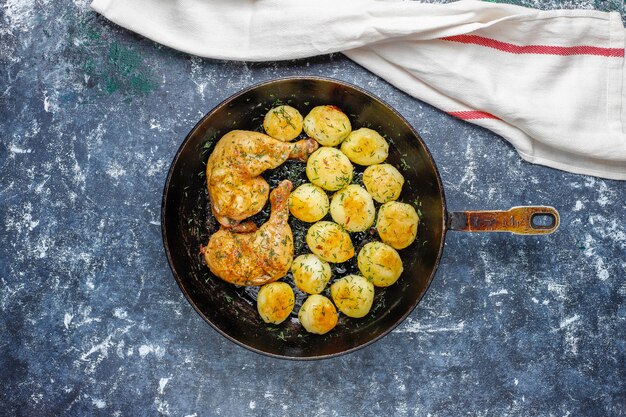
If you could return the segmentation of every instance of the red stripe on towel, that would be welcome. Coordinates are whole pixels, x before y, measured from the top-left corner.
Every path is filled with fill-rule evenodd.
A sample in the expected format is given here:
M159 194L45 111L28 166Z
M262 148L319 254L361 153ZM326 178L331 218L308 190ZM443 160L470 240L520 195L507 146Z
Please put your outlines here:
M448 114L463 120L484 119L495 119L500 120L499 118L489 113L475 110L469 111L460 111L448 112Z
M554 55L564 56L579 55L591 55L611 57L624 57L624 49L616 48L609 48L590 46L585 45L565 47L560 46L538 45L526 45L522 46L496 40L476 35L459 35L441 38L442 40L482 46L514 54L531 54Z

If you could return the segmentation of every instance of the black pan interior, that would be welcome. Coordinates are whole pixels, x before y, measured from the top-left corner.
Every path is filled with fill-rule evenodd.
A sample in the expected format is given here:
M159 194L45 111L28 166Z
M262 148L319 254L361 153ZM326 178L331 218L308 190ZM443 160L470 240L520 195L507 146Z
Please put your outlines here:
M219 332L236 343L255 351L273 356L297 359L315 359L346 353L373 342L388 333L412 311L426 290L435 272L442 250L444 234L445 204L442 186L433 160L423 142L407 122L393 109L362 89L334 80L313 77L280 79L256 85L231 97L207 114L186 137L174 159L165 185L162 210L162 229L165 248L172 271L183 293L202 317ZM336 328L322 336L309 334L297 323L297 311L305 296L296 289L290 274L282 280L291 283L296 293L297 303L291 318L279 325L267 325L257 315L255 302L257 287L236 287L213 276L203 262L198 249L218 227L211 215L205 183L205 163L216 141L224 134L233 129L262 130L261 123L266 111L277 103L286 103L296 108L305 116L313 106L332 104L342 109L350 118L353 128L369 127L380 132L390 143L389 162L399 169L406 181L399 201L411 203L418 209L421 219L416 242L400 252L405 271L396 284L385 289L377 288L372 312L362 319L352 319L342 315ZM304 171L305 163L288 162L282 166L264 175L272 188L283 178L291 179L295 187L307 181ZM304 238L308 225L292 217L290 221L296 243L295 256L308 252ZM333 265L333 280L349 273L356 272L356 257L347 263ZM352 235L356 253L367 242L378 238L373 230ZM267 219L269 206L264 211L253 218L259 225ZM363 167L356 166L355 182L360 184Z

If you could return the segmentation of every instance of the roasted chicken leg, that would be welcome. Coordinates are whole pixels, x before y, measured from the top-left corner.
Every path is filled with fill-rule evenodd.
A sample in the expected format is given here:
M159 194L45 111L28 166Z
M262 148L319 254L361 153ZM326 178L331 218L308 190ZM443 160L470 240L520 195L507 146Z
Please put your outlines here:
M292 263L294 251L292 231L288 223L288 198L293 184L288 180L283 180L270 194L271 212L269 220L255 232L243 233L238 233L224 227L211 236L207 245L201 249L206 263L213 274L230 283L248 286L259 286L276 280L286 275Z
M297 159L305 161L311 153L317 149L318 145L314 139L307 139L292 143L279 141L259 132L235 130L226 134L220 139L208 160L206 167L206 178L213 214L221 225L241 231L250 231L251 224L239 225L240 221L261 211L267 200L270 185L259 175L269 169L276 168L288 159Z

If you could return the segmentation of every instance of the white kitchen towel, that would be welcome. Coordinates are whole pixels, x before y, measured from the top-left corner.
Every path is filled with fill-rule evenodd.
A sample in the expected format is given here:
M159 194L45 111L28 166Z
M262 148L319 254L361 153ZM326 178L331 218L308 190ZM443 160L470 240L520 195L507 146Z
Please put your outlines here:
M170 47L199 56L220 59L256 61L282 60L340 52L407 93L457 117L485 127L505 137L525 160L576 173L626 180L626 71L624 67L625 31L619 14L585 10L565 10L543 11L516 6L470 0L447 4L424 4L412 1L364 0L212 0L94 0L91 7L115 23Z

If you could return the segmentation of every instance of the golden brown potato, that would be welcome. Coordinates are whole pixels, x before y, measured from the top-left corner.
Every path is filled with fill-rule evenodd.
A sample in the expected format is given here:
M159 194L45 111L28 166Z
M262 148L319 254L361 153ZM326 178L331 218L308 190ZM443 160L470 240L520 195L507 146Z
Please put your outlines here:
M315 294L309 296L302 305L298 314L298 317L305 330L311 333L320 334L324 334L333 329L336 325L338 321L338 314L336 308L328 298L321 295Z
M303 127L303 117L297 109L287 105L280 105L269 110L264 117L263 127L267 135L282 141L291 141L300 135Z
M334 221L350 232L358 232L363 231L371 227L375 219L375 207L371 196L365 189L358 185L350 185L335 193L332 198L330 206L330 212Z
M396 249L402 249L408 246L415 240L419 221L419 217L414 208L409 204L393 201L381 205L379 210L376 228L382 241Z
M307 232L306 241L311 251L320 258L325 261L333 263L339 263L347 261L354 256L354 248L349 234L340 226L334 222L326 221L319 221L311 226Z
M365 278L358 275L349 275L338 280L332 284L330 289L332 298L335 304L340 311L349 317L358 318L364 317L370 310L374 299L374 285Z
M324 290L331 277L331 269L329 264L314 254L307 254L296 257L291 266L291 270L295 284L300 290L309 294L319 294Z
M401 193L404 179L401 173L393 166L389 164L372 165L366 168L363 174L363 182L367 190L378 203L385 203L389 201L397 200Z
M295 299L293 291L287 282L274 282L265 285L260 288L257 298L257 309L264 322L269 323L278 324L284 321L291 313L295 304Z
M369 279L375 286L382 287L386 287L395 283L403 272L403 266L402 261L397 251L387 244L380 242L368 242L360 251L357 257L358 268L365 278Z
M361 128L351 132L341 145L341 151L354 163L366 166L384 162L388 155L389 146L385 139L377 132L368 128Z
M291 193L289 201L289 207L291 214L300 220L307 222L315 222L322 219L328 213L329 207L329 199L325 192L319 187L310 183L306 183L301 185Z
M306 168L306 174L310 182L326 190L335 191L340 189L347 185L352 181L353 173L353 167L350 161L342 152L335 148L329 147L321 147L308 157Z
M342 142L351 132L351 125L348 118L338 107L329 105L315 107L308 113L303 122L303 127L306 134L319 142L322 146L335 146Z

